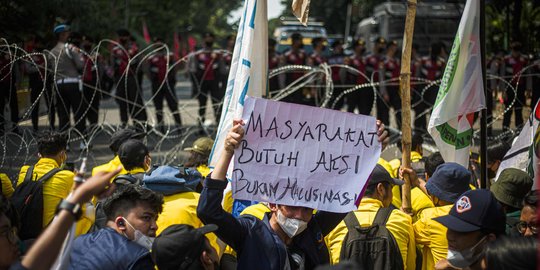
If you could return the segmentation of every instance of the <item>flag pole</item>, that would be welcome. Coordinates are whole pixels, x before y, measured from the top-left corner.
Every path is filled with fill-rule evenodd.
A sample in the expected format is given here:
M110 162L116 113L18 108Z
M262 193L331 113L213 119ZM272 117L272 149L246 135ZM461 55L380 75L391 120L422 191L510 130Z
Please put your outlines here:
M487 109L488 105L487 107L481 110L481 119L480 123L481 127L480 134L480 159L481 175L480 184L481 188L485 189L485 188L489 189L490 186L489 179L487 179ZM484 88L484 94L486 98L485 100L488 101L487 96L488 93L486 79L486 55L485 32L485 0L480 0L480 37L482 72L482 80Z
M417 0L408 0L407 5L407 10L403 42L401 66L400 77L400 85L402 109L402 166L405 168L411 168L411 162L410 157L412 140L411 117L410 79L411 75L410 70L412 44L414 29L414 24L416 12ZM402 187L402 210L408 214L412 214L411 199L411 183L407 173L404 176L405 183Z

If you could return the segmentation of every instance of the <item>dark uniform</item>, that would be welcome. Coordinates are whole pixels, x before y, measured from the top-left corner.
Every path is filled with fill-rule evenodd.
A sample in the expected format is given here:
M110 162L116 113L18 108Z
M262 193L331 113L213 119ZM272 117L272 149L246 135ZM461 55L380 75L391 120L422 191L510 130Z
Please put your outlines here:
M297 50L291 50L287 51L284 55L285 63L287 65L306 65L307 57L303 49L299 49ZM282 99L282 101L287 102L300 104L304 104L304 98L303 94L302 89L298 89L298 90L294 92ZM304 75L304 72L300 71L296 71L294 72L290 72L286 73L286 84L287 86L291 84L298 79Z
M9 104L12 125L16 130L19 119L18 110L18 103L16 89L16 79L15 72L16 66L11 63L11 56L5 53L0 53L0 133L4 132L5 117L4 116L4 108L7 101Z
M433 106L435 102L437 96L438 90L438 85L433 85L424 92L423 98L423 102L415 107L416 118L414 122L415 129L427 131L427 119L426 114L424 111ZM420 71L420 77L429 81L435 81L441 78L443 74L445 66L445 60L441 57L437 56L433 57L429 56L424 56L426 57L421 58ZM423 91L424 88L419 88L418 91ZM421 114L421 116L417 116Z
M137 75L135 70L136 64L130 61L138 52L138 46L134 43L127 43L125 47L120 44L113 48L113 52L115 71L115 75L117 82L116 93L118 105L119 103L121 121L124 126L128 124L128 114L134 120L139 121L142 126L147 120L147 114L143 102L141 90L138 85L136 77Z
M366 87L357 90L347 95L347 103L348 111L352 113L357 107L359 114L366 115L370 115L373 106L374 96L373 89L370 87ZM366 65L365 58L361 55L355 54L346 59L346 63L352 67L360 72L360 74L347 73L347 84L351 84L356 85L366 84L368 81L366 73Z
M153 99L156 111L157 125L163 125L163 101L166 100L170 110L172 112L176 125L180 126L182 125L181 118L178 108L178 100L175 93L175 88L176 80L175 75L175 70L168 70L169 64L168 66L167 60L172 61L172 57L167 56L162 51L153 55L149 58L150 68L150 78L152 83Z
M202 122L205 121L207 98L210 96L216 118L216 123L219 122L221 115L221 105L224 95L223 89L219 87L220 73L220 69L222 69L222 61L223 61L221 53L211 48L204 48L194 53L192 61L192 72L195 77L195 81L198 88L197 98L199 102L199 116Z
M345 55L341 49L332 53L328 58L328 64L333 65L331 68L331 74L334 87L333 93L331 101L329 105L332 106L337 98L343 93L346 87L344 87L345 81L342 75L342 68L334 65L343 65L345 61ZM346 97L342 96L336 103L333 109L340 110L344 106Z
M26 69L29 79L30 96L31 104L35 106L32 107L31 116L32 126L35 132L38 130L38 124L40 103L38 99L40 93L45 100L45 102L48 109L49 124L51 129L54 129L55 115L55 107L50 84L45 85L46 78L45 67L45 56L42 54L36 54L31 56L31 61L26 63ZM37 53L40 52L36 50L33 52Z
M523 123L522 107L526 104L525 100L526 80L522 71L528 64L528 60L525 55L520 54L517 56L509 55L504 58L504 67L505 77L508 78L510 85L516 89L512 90L508 86L506 89L506 98L504 102L507 109L516 97L516 99L512 108L504 115L503 122L503 128L509 128L510 126L512 112L515 112L515 127L520 127ZM514 91L514 90L517 92L517 96Z
M83 82L83 95L86 107L85 108L87 111L86 118L91 126L95 126L98 124L99 114L99 106L101 98L101 94L98 90L99 87L97 83L98 73L98 59L97 55L91 56L84 54L83 57L84 65L82 78Z
M382 55L378 53L372 53L366 57L365 64L366 62L366 72L368 77L371 81L371 83L377 83L381 81L381 77L385 74L381 74L384 69L384 60ZM379 115L379 111L386 110L388 109L382 100L382 96L384 88L380 86L376 87L377 91L376 102L377 111L377 115Z
M392 57L384 56L384 67L385 81L390 81L385 86L389 98L388 103L389 106L393 107L396 118L398 129L401 129L401 97L399 89L400 62L396 57ZM378 119L382 121L386 125L390 125L389 118L389 107L385 107L388 109L384 109L379 112L378 108Z

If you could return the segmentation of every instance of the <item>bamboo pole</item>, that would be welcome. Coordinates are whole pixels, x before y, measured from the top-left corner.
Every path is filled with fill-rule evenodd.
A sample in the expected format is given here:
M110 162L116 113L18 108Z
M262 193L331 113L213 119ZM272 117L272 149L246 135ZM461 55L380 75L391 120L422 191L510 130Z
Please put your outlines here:
M417 1L415 0L408 0L407 5L407 10L403 42L401 66L400 81L400 85L402 109L402 166L405 168L411 168L411 162L410 157L412 140L411 119L410 79L411 75L410 71L412 42L413 38ZM402 210L408 214L412 214L411 199L411 183L408 175L404 175L405 184L402 187Z

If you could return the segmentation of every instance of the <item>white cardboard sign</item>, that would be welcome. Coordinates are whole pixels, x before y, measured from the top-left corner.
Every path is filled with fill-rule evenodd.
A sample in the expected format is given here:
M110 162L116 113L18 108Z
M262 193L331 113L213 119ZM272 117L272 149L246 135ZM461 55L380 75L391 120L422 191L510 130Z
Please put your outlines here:
M363 188L381 153L381 145L378 141L376 121L373 117L353 114L333 110L248 97L245 101L243 115L245 135L239 146L235 151L232 185L233 197L237 199L260 201L296 206L303 206L324 211L337 212L347 212L357 209L355 204Z

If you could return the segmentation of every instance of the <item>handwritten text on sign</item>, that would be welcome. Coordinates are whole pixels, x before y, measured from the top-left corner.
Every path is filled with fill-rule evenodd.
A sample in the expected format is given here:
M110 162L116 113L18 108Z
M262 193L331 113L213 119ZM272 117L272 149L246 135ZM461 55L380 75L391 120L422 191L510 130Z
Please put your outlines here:
M377 135L376 120L372 117L351 114L332 110L255 98L249 98L245 101L243 114L245 134L244 138L236 150L232 186L234 198L278 203L288 205L304 206L325 211L344 212L356 209L355 202L364 186L380 155L381 147Z

